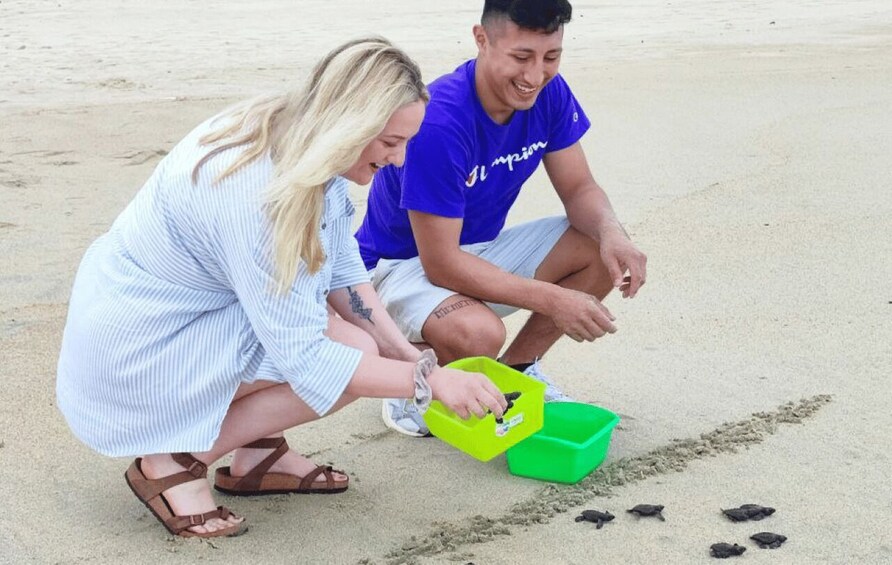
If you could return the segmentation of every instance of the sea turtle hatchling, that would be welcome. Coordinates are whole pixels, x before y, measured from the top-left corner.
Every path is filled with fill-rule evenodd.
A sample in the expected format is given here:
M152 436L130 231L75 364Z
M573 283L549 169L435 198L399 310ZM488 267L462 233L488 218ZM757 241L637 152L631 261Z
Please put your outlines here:
M711 545L710 550L713 557L724 559L729 557L742 555L746 550L746 548L737 544L730 544L722 542Z
M731 520L737 522L751 520L758 521L773 514L776 509L754 504L744 504L737 508L725 509L721 511Z
M782 535L769 532L760 532L749 537L756 542L760 548L767 548L774 549L780 547L787 539L787 537Z
M730 509L721 509L722 513L726 516L732 521L737 522L745 521L749 520L749 516L745 510L738 508L732 508Z
M769 516L775 513L775 509L771 507L766 507L754 504L744 504L738 508L745 510L751 519L757 521Z
M647 516L657 516L661 521L665 521L665 519L661 512L665 507L662 505L640 504L630 509L627 510L627 512L636 514L640 517Z
M583 510L581 514L575 518L576 523L584 521L592 522L597 524L596 529L601 529L604 523L611 521L616 517L609 512L603 512L595 510Z
M505 400L506 398L507 405L504 411L505 413L509 410L514 406L514 401L518 399L522 394L519 392L509 392L504 394ZM496 423L503 424L504 422L503 418L495 418Z

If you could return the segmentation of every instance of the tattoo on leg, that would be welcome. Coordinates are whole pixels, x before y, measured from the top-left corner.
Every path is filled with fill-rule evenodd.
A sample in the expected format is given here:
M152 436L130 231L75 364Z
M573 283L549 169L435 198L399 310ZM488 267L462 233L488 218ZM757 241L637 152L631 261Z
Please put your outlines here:
M362 299L359 294L350 287L346 287L350 297L350 301L352 312L365 319L374 326L374 323L371 319L372 308L365 308Z
M464 299L434 311L433 314L437 319L441 319L453 311L469 306L477 305L482 303L481 301L474 299Z

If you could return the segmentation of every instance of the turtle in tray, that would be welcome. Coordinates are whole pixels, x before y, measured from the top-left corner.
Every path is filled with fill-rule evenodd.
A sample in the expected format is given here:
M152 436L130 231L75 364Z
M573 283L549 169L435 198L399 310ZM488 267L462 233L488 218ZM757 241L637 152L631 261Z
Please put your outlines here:
M640 517L651 516L657 516L661 521L666 521L661 511L664 509L664 505L639 504L630 509L627 510L627 512L635 514Z
M514 405L514 401L518 399L522 394L519 392L509 392L504 394L507 404L506 408L504 412L507 413ZM503 422L503 418L496 418L495 421L500 424L504 423Z
M611 521L616 517L609 512L603 512L595 510L583 510L581 514L575 518L576 523L584 521L592 522L597 524L596 529L601 529L604 523Z

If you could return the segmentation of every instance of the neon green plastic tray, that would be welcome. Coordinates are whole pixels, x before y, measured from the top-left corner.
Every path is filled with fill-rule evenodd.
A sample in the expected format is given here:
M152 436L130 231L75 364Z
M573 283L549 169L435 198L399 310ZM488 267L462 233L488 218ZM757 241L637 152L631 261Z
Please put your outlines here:
M514 401L514 406L506 413L502 425L496 422L493 414L488 414L482 419L472 416L467 420L463 420L438 401L434 401L424 415L424 419L433 435L448 444L481 461L488 461L538 431L543 426L544 384L488 357L472 357L453 361L447 367L486 374L503 393L520 392L520 397Z
M606 457L613 430L620 420L619 416L608 410L594 405L571 402L555 402L544 405L544 426L535 434L507 450L506 457L510 474L553 482L574 484L579 481L597 468Z

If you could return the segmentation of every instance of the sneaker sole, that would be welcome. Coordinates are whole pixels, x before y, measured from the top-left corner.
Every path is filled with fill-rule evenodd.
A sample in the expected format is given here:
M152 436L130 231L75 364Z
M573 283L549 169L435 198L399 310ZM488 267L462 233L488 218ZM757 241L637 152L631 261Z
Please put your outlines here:
M407 436L419 438L420 437L434 437L429 431L425 434L418 432L411 432L401 427L392 419L386 402L382 400L382 419L386 427Z

